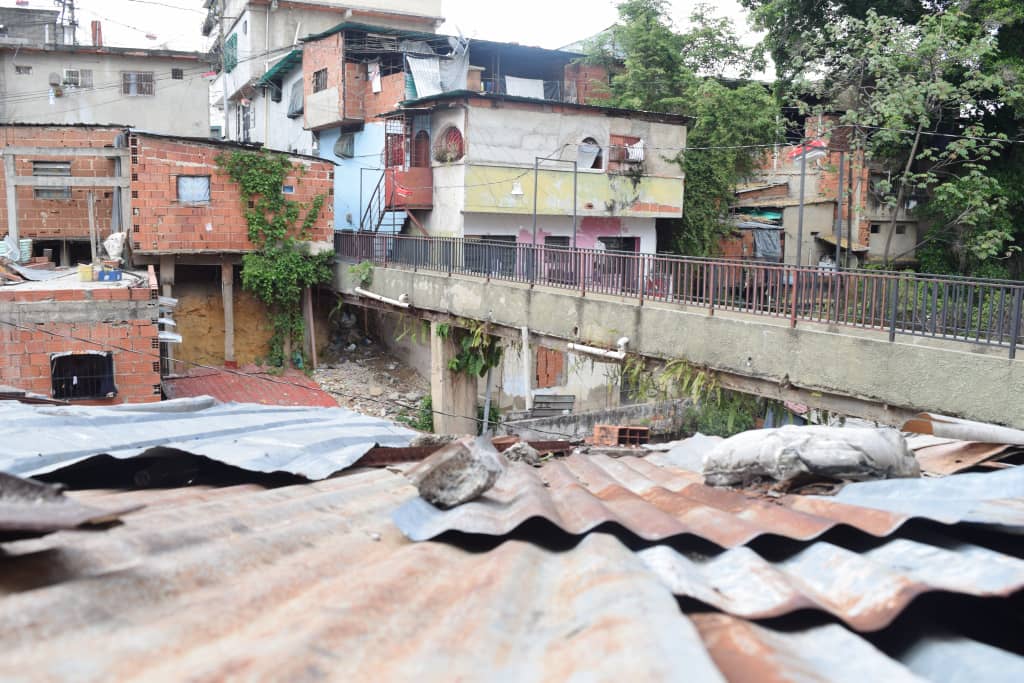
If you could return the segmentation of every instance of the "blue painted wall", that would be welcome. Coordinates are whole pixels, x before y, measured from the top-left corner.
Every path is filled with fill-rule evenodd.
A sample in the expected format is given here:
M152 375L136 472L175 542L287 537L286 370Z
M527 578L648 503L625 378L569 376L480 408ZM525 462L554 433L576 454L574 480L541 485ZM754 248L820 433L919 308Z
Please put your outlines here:
M360 170L363 169L380 169L385 136L383 123L367 123L362 131L355 134L354 159L343 159L334 155L334 147L340 136L340 128L320 131L319 157L336 162L334 186L334 221L336 230L358 229L361 212L365 206L376 184L382 176L382 170ZM363 197L360 201L360 175L362 175L362 187Z

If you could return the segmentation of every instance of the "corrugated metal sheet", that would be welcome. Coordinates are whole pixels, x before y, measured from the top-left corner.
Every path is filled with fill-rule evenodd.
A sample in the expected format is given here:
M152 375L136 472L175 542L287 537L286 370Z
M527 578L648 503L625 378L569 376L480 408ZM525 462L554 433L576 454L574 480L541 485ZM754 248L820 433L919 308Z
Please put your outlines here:
M115 520L119 514L132 510L133 506L122 506L118 508L104 509L86 505L64 495L58 487L0 472L0 541L39 536L61 530L77 528L84 525L106 523Z
M640 458L573 455L537 470L515 463L493 489L476 501L442 512L421 499L412 500L396 512L395 522L412 540L428 540L448 531L504 536L530 519L543 518L570 534L582 534L602 524L613 523L650 542L679 536L694 535L726 549L746 544L760 536L773 535L806 542L842 524L878 538L888 536L914 516L951 524L966 521L1024 529L1024 467L987 474L966 474L944 479L903 479L848 485L837 497L787 496L777 499L702 485L694 472L659 467Z
M182 399L154 404L106 407L32 407L13 402L0 402L0 470L21 476L33 476L53 472L103 453L121 459L152 453L154 449L172 449L201 456L250 471L263 473L286 472L315 480L322 479L347 468L376 446L406 447L417 433L382 419L369 417L341 408L310 408L267 406L248 404L217 404L211 399Z
M205 368L194 368L183 376L165 378L162 383L165 395L170 399L210 396L222 402L231 402L286 406L337 407L338 403L314 381L298 370L289 369L280 376L271 376L263 369L250 366L236 370L224 370Z
M6 544L0 574L0 633L4 633L0 678L6 681L215 680L544 680L621 681L671 680L722 681L696 630L671 595L620 541L597 533L566 552L547 550L522 541L509 541L487 552L471 552L440 543L409 544L387 519L390 511L416 492L398 475L378 469L311 484L263 491L251 486L212 489L76 494L91 504L145 503L147 508L127 516L124 525L101 534L62 532L43 539Z

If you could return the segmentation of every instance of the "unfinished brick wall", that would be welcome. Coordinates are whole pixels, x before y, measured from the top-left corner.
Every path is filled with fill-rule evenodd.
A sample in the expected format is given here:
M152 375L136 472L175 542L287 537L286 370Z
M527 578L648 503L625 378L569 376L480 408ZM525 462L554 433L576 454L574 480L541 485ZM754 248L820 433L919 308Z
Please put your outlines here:
M571 91L571 86L575 85L578 103L602 105L611 97L608 85L609 77L607 70L602 66L577 63L565 65L564 74L565 85L567 92Z
M51 199L37 198L32 187L16 188L19 237L41 240L70 239L87 239L89 234L87 194L91 188L72 188L70 199ZM0 147L99 147L112 146L121 129L114 127L54 126L29 126L8 125L0 127ZM47 161L71 161L71 175L85 177L114 177L114 160L97 157L20 156L15 160L18 175L32 176L32 160ZM113 187L94 188L96 225L101 235L110 234ZM0 238L8 233L6 193L0 190ZM6 182L4 167L0 163L0 183Z
M250 251L255 248L248 238L248 229L238 187L217 165L216 156L234 151L231 147L134 133L131 139L132 189L131 243L136 253L174 252L179 253ZM295 171L285 182L295 190L288 197L307 208L315 196L322 193L327 199L309 237L313 241L328 241L332 239L333 165L327 162L295 157ZM178 176L210 176L210 201L199 204L184 203L178 199Z
M321 69L327 69L327 89L337 88L338 98L335 103L338 108L338 120L342 119L345 93L343 85L342 59L343 49L343 38L341 32L303 45L302 67L305 107L304 118L306 126L310 127L310 98L313 94L314 74ZM361 111L351 113L350 118L361 118ZM360 65L351 64L345 67L355 67ZM317 115L323 115L322 111Z
M159 369L158 326L153 322L156 316L155 287L116 287L86 290L67 289L44 291L11 286L0 289L0 309L4 318L18 320L20 327L0 324L0 384L8 384L33 393L52 396L51 356L56 353L97 351L112 352L116 394L115 398L81 401L75 403L98 404L139 403L159 401L160 374Z

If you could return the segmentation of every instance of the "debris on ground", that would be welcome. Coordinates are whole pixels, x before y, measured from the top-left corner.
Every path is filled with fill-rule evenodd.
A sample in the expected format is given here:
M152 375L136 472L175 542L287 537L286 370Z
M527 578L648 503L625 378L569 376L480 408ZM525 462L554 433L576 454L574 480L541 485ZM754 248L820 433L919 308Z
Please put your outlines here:
M332 395L340 405L365 415L397 419L415 415L423 398L429 395L429 382L414 370L388 353L383 344L376 343L369 346L361 342L348 346L333 344L328 347L324 360L311 376L322 389Z
M540 453L534 448L526 442L521 441L514 444L503 451L504 456L510 461L515 462L521 462L533 466L540 466L542 461Z
M705 455L702 465L702 473L707 484L715 486L746 485L763 479L782 483L801 478L853 481L920 476L920 468L901 432L891 428L869 429L865 428L811 427L789 425L780 428L747 431L724 440Z
M444 509L452 508L475 499L482 495L494 485L504 470L499 453L486 436L479 437L465 436L445 446L408 471L406 475L417 488L421 497L437 507Z

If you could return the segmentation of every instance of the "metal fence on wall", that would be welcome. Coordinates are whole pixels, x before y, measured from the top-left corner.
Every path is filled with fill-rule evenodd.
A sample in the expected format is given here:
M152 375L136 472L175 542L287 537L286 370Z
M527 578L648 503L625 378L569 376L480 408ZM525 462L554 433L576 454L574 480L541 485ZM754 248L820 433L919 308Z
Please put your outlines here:
M1024 283L908 273L859 270L845 271L755 262L551 247L528 244L454 238L431 238L339 232L335 236L336 253L344 260L371 261L377 265L467 275L576 290L585 296L588 292L707 308L712 315L717 310L785 318L794 326L804 321L886 331L892 341L898 333L1008 348L1013 359L1023 336Z

